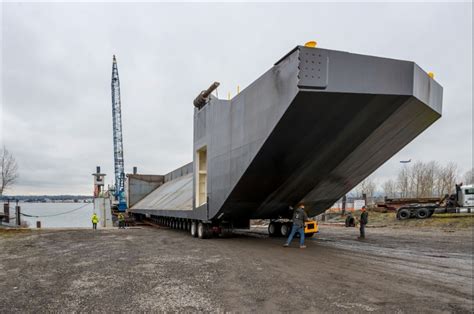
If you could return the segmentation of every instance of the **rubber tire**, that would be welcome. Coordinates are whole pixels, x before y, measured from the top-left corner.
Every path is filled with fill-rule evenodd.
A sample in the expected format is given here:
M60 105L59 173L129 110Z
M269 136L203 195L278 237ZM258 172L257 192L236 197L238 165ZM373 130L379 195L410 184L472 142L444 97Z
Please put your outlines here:
M429 210L426 208L419 208L416 212L416 217L419 219L425 219L429 217Z
M280 228L280 232L281 236L286 237L288 237L291 231L291 228L289 224L284 223L282 224L281 224Z
M404 208L400 210L399 210L397 214L397 218L400 220L405 220L410 218L411 216L411 211L408 209Z
M268 232L270 237L276 237L280 236L280 224L276 222L270 222L269 226L268 227Z
M196 237L198 236L197 231L197 222L193 221L191 224L190 232L192 237Z
M306 234L305 235L305 239L308 238L310 238L314 236L314 233L308 233Z
M208 224L207 224L200 222L199 221L197 230L198 238L201 239L205 239L209 237L209 229Z
M223 238L228 238L232 237L233 233L233 230L232 225L226 224L220 226L220 236Z

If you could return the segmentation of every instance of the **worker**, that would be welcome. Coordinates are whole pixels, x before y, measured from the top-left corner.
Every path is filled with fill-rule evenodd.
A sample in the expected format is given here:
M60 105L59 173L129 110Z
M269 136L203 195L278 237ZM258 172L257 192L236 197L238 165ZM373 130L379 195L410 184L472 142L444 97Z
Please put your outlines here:
M93 226L93 230L96 230L97 228L97 223L99 222L99 218L97 214L95 213L94 212L91 218Z
M118 214L119 229L125 229L125 218L123 214L121 213Z
M365 239L365 227L368 222L368 213L365 206L362 206L361 211L360 220L359 218L360 228L360 234L359 239Z
M300 235L300 248L303 249L307 247L304 245L305 235L304 237L305 222L309 220L307 214L304 209L304 204L300 204L293 212L293 223L292 228L286 243L282 246L287 247L290 245L292 240L296 233L297 231Z
M349 212L345 220L345 226L348 227L355 227L355 221L354 217L353 217L351 212Z

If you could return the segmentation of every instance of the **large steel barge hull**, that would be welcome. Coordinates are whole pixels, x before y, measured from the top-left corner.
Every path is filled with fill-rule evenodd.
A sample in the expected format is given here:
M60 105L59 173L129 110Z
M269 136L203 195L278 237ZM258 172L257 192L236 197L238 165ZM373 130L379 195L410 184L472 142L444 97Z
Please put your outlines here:
M441 117L442 87L414 62L375 57L330 50L298 46L276 63L273 67L230 101L212 98L206 106L194 111L194 160L191 167L186 195L186 206L163 205L147 197L131 208L135 213L206 220L237 220L286 217L290 215L289 207L303 201L310 216L323 212ZM197 202L199 186L198 152L205 147L207 155L206 182L206 203ZM173 180L168 180L169 185L173 186ZM183 197L183 191L176 191Z

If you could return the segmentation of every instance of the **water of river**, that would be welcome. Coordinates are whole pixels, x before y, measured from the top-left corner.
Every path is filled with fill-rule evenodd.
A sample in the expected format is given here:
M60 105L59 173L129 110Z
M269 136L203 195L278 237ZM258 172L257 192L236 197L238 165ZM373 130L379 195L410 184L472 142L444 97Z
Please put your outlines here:
M21 220L27 222L31 228L36 228L36 222L41 220L41 227L44 228L80 227L91 227L91 223L90 219L93 211L93 203L18 203L21 209L21 213L33 216L41 216L39 217L31 217L21 216ZM15 217L15 204L10 202L10 217Z

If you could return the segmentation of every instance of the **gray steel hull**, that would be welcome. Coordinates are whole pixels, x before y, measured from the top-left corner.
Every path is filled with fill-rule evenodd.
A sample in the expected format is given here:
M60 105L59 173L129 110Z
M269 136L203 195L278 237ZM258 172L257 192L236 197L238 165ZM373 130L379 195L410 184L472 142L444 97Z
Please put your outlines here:
M289 207L303 201L311 216L321 213L353 188L437 120L441 117L442 87L413 62L360 55L331 50L296 47L280 60L269 70L230 101L213 98L203 108L195 109L194 126L193 164L188 166L193 170L193 191L188 190L186 197L193 210L186 211L161 208L132 208L134 212L193 219L239 221L254 218L266 219L290 216ZM207 148L207 203L197 207L196 196L197 151Z
M324 93L309 91L301 91L283 116L225 202L222 209L228 216L247 216L253 218L275 218L289 215L288 207L302 201L310 215L316 215L323 212L391 157L431 124L439 118L440 114L426 106L415 98L410 96Z

